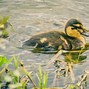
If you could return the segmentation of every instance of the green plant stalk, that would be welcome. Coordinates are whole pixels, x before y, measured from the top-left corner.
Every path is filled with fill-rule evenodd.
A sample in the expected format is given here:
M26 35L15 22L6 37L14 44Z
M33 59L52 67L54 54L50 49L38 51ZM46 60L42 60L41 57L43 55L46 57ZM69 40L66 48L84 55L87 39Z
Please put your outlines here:
M15 76L14 76L13 80L15 84L18 83L19 83L19 77Z
M15 69L18 69L19 65L18 61L19 57L18 55L18 57L14 56L13 56Z
M42 69L40 65L39 68L39 74L38 72L37 77L39 81L39 89L46 89L48 80L48 76L46 72L42 72Z
M45 89L47 87L48 77L47 73L44 73L43 82L43 89Z
M1 67L4 63L5 65L5 67L0 71L0 75L1 75L6 71L4 70L8 69L9 64L12 62L13 58L9 59L5 58L7 57L1 56L0 57L0 65Z
M14 30L14 28L12 24L8 22L9 26L10 25L12 29L13 32Z
M44 88L43 87L43 83L42 74L42 69L43 68L39 67L39 85L40 89Z
M22 83L23 89L26 89L26 85L28 82L28 77L26 75L24 79L23 77L20 81L21 85Z
M81 48L81 49L78 56L78 61L80 56L80 55L82 52L84 48L85 47Z
M32 83L35 88L36 89L37 89L37 87L33 80L32 80L31 76L27 70L24 66L25 65L21 62L20 61L21 69L24 73L25 74L27 75L29 79Z

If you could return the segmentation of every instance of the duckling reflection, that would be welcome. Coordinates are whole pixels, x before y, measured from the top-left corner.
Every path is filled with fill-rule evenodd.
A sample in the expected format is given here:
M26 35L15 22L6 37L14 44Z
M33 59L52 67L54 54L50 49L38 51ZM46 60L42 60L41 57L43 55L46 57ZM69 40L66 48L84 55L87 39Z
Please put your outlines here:
M68 52L63 54L64 56L64 61L62 60L55 60L54 65L56 68L56 77L58 78L59 77L60 79L60 76L64 76L65 77L70 76L73 83L74 81L75 83L75 76L73 71L73 67L75 63L76 64L84 62L84 61L87 57L88 56L81 54L84 52L79 51L81 52Z
M68 53L70 54L65 54L65 61L68 62L73 62L73 64L75 64L79 63L84 62L84 61L87 57L88 56L78 53Z
M65 33L57 31L52 31L36 35L32 37L28 40L24 42L23 46L24 48L26 47L30 47L30 48L32 47L34 49L33 52L40 52L45 51L43 52L52 51L57 51L61 49L64 50L73 50L80 49L84 47L86 42L85 41L84 35L85 36L89 36L87 33L86 35L87 31L85 28L84 28L82 23L76 19L70 19L67 23L65 27Z

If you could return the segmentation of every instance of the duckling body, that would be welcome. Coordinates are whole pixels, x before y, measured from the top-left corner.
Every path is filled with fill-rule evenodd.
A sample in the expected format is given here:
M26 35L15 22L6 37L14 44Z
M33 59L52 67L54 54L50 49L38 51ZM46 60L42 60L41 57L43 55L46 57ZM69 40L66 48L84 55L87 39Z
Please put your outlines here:
M28 40L25 42L24 41L23 47L26 46L32 46L34 48L38 48L44 51L53 51L62 49L65 50L74 50L78 49L82 47L84 47L85 43L85 39L83 35L81 34L85 32L83 28L83 25L79 21L75 19L72 19L68 21L65 27L65 33L57 31L52 31L44 33L37 35L36 35L32 37Z

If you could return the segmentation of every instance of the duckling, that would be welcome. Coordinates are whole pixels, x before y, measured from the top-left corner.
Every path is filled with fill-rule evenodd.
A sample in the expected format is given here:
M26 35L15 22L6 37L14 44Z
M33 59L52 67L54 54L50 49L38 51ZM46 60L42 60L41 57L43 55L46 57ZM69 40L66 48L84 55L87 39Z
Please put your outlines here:
M84 28L82 23L76 19L70 19L66 24L65 29L65 33L63 32L57 31L53 31L45 32L41 34L36 35L31 37L29 40L25 41L22 47L30 46L31 47L39 49L42 51L53 51L62 50L60 49L65 50L73 50L80 49L84 47L86 42L85 41L84 35L85 36L87 36L88 38L89 35L85 33L87 33L87 30Z

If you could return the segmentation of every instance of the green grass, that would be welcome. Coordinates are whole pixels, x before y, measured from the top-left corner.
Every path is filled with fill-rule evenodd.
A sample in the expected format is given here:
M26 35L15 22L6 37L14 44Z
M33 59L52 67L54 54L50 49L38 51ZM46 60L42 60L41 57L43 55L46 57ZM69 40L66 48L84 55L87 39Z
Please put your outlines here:
M32 83L34 88L31 89L63 89L61 88L47 88L48 80L48 73L44 71L41 67L40 65L39 67L37 75L36 73L38 80L38 86L36 85L32 78L31 72L28 71L24 66L23 62L21 62L19 57L13 56L13 57L8 59L8 58L4 56L0 56L0 68L1 66L0 75L0 89L3 88L9 87L7 88L12 89L27 89L27 82L28 84L30 80L30 83ZM81 77L80 81L79 81L75 84L74 85L70 84L65 88L67 89L80 89L81 85L82 87L83 82L86 82L87 74L85 74ZM9 69L9 65L12 65L13 69L11 69L11 66Z
M27 74L25 73L26 71L25 67L24 69L23 69L19 60L20 60L19 57L15 57L15 56L9 59L4 56L0 56L0 66L2 69L0 72L0 87L3 88L7 87L11 89L26 89L26 84L27 84L29 79ZM12 65L13 69L9 68L9 65ZM27 73L31 74L30 73L30 72L27 71ZM29 77L31 77L30 74ZM22 77L25 76L24 78Z
M2 67L2 70L0 72L0 87L2 88L7 87L11 89L16 89L14 88L19 89L27 89L27 85L28 81L31 81L31 82L36 89L37 87L33 80L32 81L31 73L32 72L28 72L26 68L24 66L22 62L21 62L19 57L13 56L12 58L8 59L8 58L4 56L0 56L0 67ZM45 72L43 72L41 67L39 67L39 71L37 75L38 80L39 82L39 86L37 86L41 89L46 89L48 80L48 74ZM10 70L9 65L12 65L13 69L11 69ZM25 76L25 78L22 77ZM4 86L3 84L4 82Z
M38 72L37 76L39 83L39 87L38 85L39 89L46 89L48 81L48 74L46 72L42 71L41 65L39 68L39 74Z

